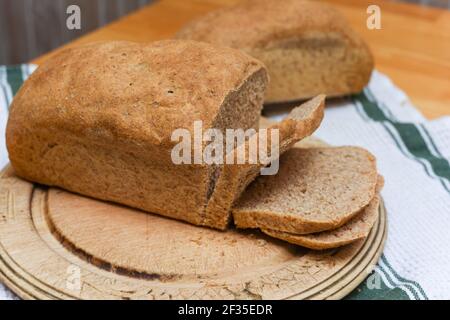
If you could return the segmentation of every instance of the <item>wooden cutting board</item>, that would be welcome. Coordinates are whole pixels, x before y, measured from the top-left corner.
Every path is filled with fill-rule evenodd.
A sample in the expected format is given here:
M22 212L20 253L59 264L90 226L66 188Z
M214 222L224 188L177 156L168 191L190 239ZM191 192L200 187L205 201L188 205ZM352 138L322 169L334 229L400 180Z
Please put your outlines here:
M0 175L0 279L22 298L31 299L339 299L351 292L369 273L380 256L386 236L386 215L382 205L378 221L367 239L339 249L316 252L273 239L255 231L230 230L223 232L199 227L121 206L92 199L53 188L47 188L27 182L15 176L11 168L6 168Z

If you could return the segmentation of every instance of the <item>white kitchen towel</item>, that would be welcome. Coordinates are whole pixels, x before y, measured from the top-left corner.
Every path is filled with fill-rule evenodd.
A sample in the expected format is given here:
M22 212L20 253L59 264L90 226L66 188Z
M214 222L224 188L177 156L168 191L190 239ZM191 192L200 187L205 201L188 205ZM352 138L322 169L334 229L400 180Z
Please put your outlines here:
M377 158L379 170L385 179L385 186L382 192L388 216L388 236L384 252L372 275L346 298L351 299L450 299L450 117L444 117L428 122L409 101L407 96L400 90L384 75L374 72L369 85L363 92L348 98L337 99L328 101L324 120L316 135L332 145L356 145L364 147L371 151ZM4 139L4 131L7 118L8 106L24 79L34 70L34 66L22 65L13 67L0 67L0 135L0 165L4 166L8 162ZM15 297L0 284L0 299L9 299ZM280 119L283 115L282 111L272 117Z

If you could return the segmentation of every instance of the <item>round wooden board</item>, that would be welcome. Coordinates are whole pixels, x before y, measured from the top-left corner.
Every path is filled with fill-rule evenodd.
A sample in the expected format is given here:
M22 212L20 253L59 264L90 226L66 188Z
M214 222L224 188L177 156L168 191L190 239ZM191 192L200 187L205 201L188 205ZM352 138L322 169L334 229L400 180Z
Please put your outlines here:
M339 249L316 252L270 238L258 232L231 230L224 232L194 226L125 207L92 199L56 189L37 186L16 177L8 167L0 176L0 280L21 297L27 299L339 299L351 292L369 273L381 254L386 236L386 212L381 205L379 218L368 238Z

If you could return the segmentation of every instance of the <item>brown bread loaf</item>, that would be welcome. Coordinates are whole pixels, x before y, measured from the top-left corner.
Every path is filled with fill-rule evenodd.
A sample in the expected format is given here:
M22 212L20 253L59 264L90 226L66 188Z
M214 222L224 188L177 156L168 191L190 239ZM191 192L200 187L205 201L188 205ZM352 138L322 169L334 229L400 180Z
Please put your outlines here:
M179 127L193 131L193 121L203 120L203 128L257 128L265 90L268 80L265 68L259 61L237 50L217 47L193 41L170 40L146 44L127 42L105 42L64 50L39 67L24 84L13 101L7 127L7 145L11 163L18 175L26 179L47 185L59 187L96 198L116 202L200 225L204 224L206 205L214 184L214 167L202 164L174 165L171 159L171 151L176 142L171 141L171 133Z
M324 92L328 96L341 96L361 91L369 80L374 64L371 52L360 36L354 32L345 18L333 7L318 1L296 0L244 0L233 6L217 10L195 20L178 32L176 38L191 39L241 49L264 63L268 69L271 80L266 96L266 102L282 102L308 98Z

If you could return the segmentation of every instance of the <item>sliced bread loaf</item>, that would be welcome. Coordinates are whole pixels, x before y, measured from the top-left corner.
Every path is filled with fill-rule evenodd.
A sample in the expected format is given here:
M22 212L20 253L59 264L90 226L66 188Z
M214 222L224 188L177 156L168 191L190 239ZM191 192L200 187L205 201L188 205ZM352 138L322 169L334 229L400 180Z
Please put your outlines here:
M269 78L262 63L240 51L192 41L169 40L147 44L128 42L105 42L67 49L55 55L37 69L24 84L13 101L7 127L6 137L11 163L17 175L34 182L59 187L96 198L112 201L197 224L204 224L206 208L215 179L215 169L212 165L196 164L175 165L171 158L171 150L179 142L170 140L175 129L185 128L192 134L194 121L202 121L204 130L208 128L243 128L257 128L265 89Z
M222 229L226 228L231 213L230 208L234 200L267 162L250 165L175 164L171 156L173 148L178 142L172 140L172 133L177 129L186 129L193 136L194 121L202 121L203 129L213 128L221 130L257 128L268 76L262 63L240 51L192 41L170 40L146 44L127 42L112 42L98 43L66 50L56 55L40 67L23 85L13 102L7 128L7 144L12 165L19 176L38 183L59 187L96 198L116 202L196 224ZM281 153L301 138L312 133L322 120L324 97L320 96L293 111L289 118L273 127L280 129ZM248 142L236 148L247 148Z
M259 176L247 189L233 207L232 212L235 224L239 228L253 228L268 229L296 234L305 234L335 229L343 225L369 204L376 194L377 176L376 162L374 156L364 149L356 147L331 147L329 148L294 148L287 151L280 159L280 170L276 176Z
M177 38L197 40L240 49L260 60L267 66L271 79L268 91L265 98L267 102L280 102L308 98L324 92L327 96L338 96L358 92L366 85L370 77L374 64L371 52L360 36L354 32L345 18L331 6L317 1L295 0L243 0L236 5L212 12L188 24L177 34Z

